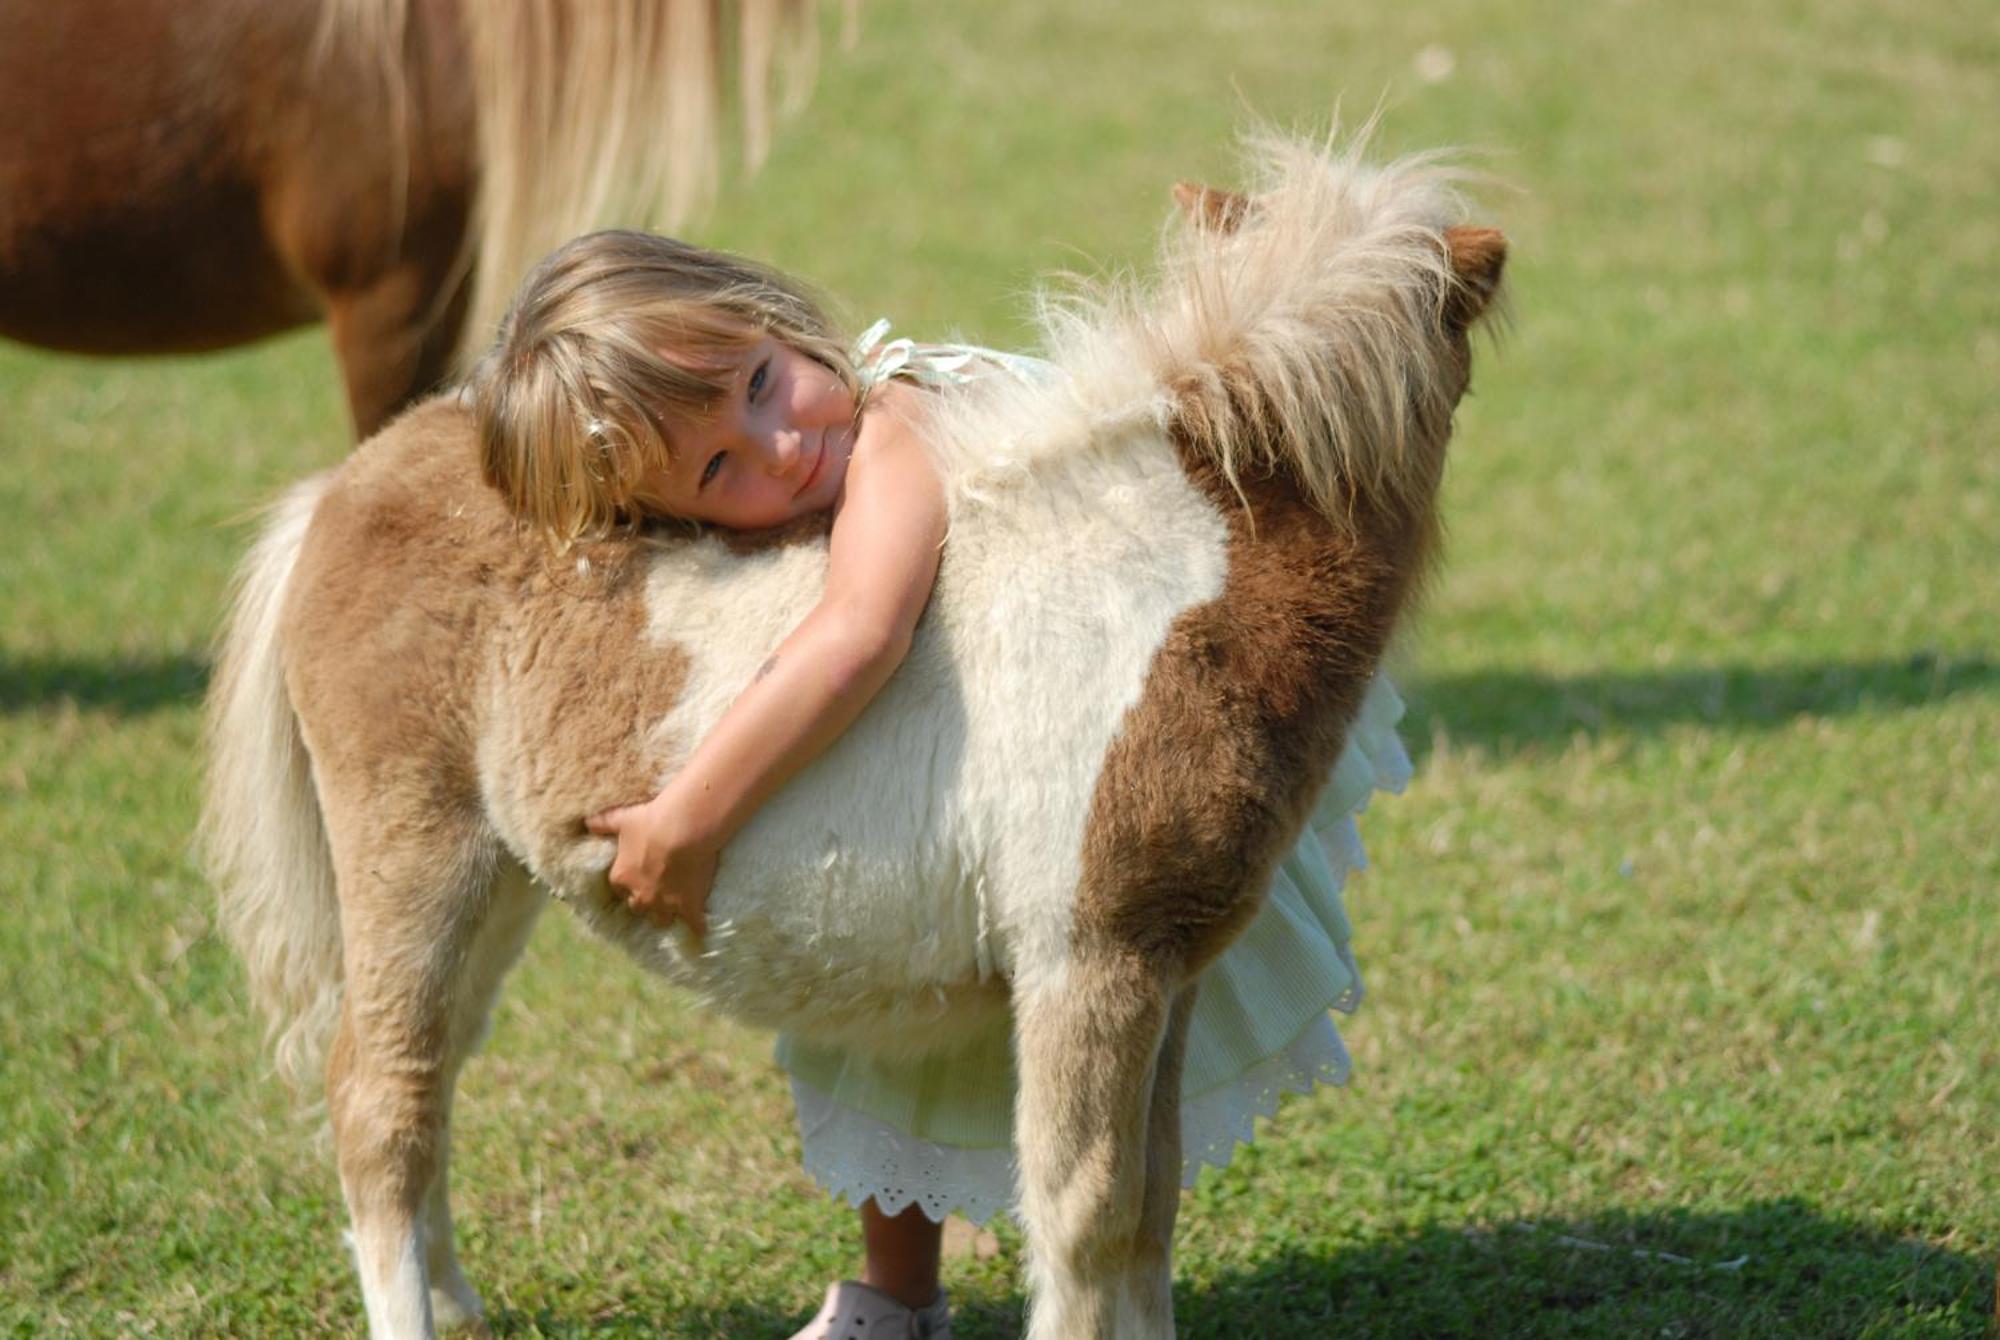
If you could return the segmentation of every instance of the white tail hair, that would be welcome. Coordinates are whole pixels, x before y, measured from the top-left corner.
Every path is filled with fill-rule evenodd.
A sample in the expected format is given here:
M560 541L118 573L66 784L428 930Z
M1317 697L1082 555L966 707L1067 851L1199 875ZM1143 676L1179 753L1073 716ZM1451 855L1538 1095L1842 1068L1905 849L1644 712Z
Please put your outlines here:
M220 924L246 966L253 998L267 1018L278 1071L297 1092L312 1088L337 1013L342 969L340 921L332 864L308 756L285 684L279 629L292 572L312 515L332 476L324 473L293 487L276 505L237 576L232 607L220 640L205 729L209 762L198 841L202 863L219 896Z

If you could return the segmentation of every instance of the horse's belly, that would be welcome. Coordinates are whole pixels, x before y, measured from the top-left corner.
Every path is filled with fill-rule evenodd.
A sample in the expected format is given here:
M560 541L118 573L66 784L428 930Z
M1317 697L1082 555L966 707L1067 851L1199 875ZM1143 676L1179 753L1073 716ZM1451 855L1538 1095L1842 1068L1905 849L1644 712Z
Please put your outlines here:
M572 899L589 920L642 963L700 996L706 1004L745 1023L873 1051L917 1055L948 1049L984 1030L1007 1005L1006 983L995 967L989 927L982 916L980 891L957 860L934 843L876 843L855 837L864 829L842 824L842 818L875 819L899 809L878 793L872 816L841 816L838 806L814 805L810 824L788 821L781 798L729 846L708 903L709 933L698 948L682 927L663 932L638 919L599 889ZM823 794L808 782L799 799Z

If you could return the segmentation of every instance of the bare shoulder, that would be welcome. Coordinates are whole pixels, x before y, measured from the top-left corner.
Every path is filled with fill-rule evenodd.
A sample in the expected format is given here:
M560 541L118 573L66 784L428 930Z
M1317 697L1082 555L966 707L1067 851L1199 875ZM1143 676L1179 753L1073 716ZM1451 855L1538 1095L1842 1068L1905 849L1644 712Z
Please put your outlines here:
M873 515L874 523L927 525L926 517L933 514L941 520L944 508L941 483L925 440L927 391L894 381L874 391L861 421L845 483L842 515L856 509L875 515L882 508L891 513L915 513L907 517Z
M902 381L891 381L874 389L870 395L861 420L861 432L856 444L855 463L859 464L877 448L915 441L921 444L931 393Z
M946 529L944 490L922 437L922 391L897 387L898 394L872 403L864 416L830 539L827 598L889 630L906 634L920 614L935 579Z

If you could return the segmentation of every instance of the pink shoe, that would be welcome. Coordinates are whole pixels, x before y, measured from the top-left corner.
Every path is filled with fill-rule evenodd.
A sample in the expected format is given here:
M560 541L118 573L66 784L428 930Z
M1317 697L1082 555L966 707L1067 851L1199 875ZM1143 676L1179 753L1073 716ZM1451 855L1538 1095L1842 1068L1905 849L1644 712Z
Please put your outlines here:
M947 1296L941 1289L935 1302L920 1310L913 1310L883 1292L865 1284L849 1280L830 1284L822 1310L791 1340L952 1340Z

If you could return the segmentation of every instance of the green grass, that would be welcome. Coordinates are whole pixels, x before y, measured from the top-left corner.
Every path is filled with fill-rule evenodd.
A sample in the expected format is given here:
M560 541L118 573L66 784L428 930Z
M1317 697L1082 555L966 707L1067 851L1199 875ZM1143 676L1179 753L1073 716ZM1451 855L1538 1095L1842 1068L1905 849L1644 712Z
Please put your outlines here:
M1358 1061L1353 1087L1301 1100L1185 1204L1177 1291L1188 1336L1979 1336L1989 1331L2000 1226L2000 664L2000 30L1980 7L1949 0L1725 6L930 5L880 0L762 176L737 188L700 235L818 277L860 320L885 311L910 333L1018 341L1034 276L1141 260L1176 176L1229 177L1230 138L1252 112L1305 126L1384 103L1383 148L1473 145L1512 187L1487 199L1514 242L1512 330L1482 351L1447 490L1452 543L1445 574L1401 654L1419 780L1364 820L1376 868L1350 890L1372 996L1347 1031ZM319 335L215 359L106 363L0 349L0 1333L213 1335L355 1333L361 1318L328 1151L267 1076L241 983L188 858L207 643L254 504L344 450L339 401ZM786 1335L856 1255L855 1225L799 1173L787 1099L763 1038L703 1018L555 916L533 943L464 1088L455 1161L464 1255L503 1335ZM1011 1334L1020 1310L1019 1236L1002 1228L998 1255L947 1262L966 1338ZM1448 50L1450 76L1426 83L1417 53Z

